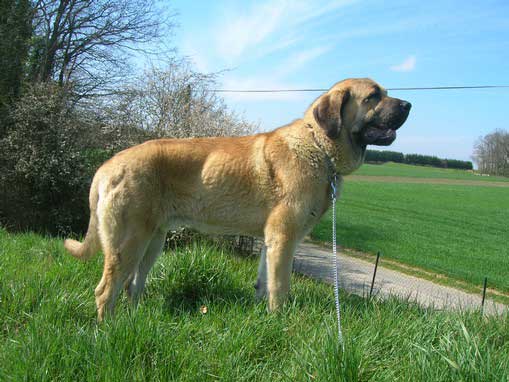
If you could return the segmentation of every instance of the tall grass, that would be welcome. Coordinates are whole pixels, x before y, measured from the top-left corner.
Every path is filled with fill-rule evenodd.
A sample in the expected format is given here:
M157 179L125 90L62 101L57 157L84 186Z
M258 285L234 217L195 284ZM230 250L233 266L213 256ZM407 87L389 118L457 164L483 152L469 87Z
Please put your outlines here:
M100 325L96 324L93 290L101 274L101 256L88 263L80 263L65 254L60 241L31 234L12 235L0 230L0 380L11 381L27 380L42 381L66 380L97 381L153 380L158 381L202 381L206 380L247 381L507 381L509 377L509 316L482 319L479 314L437 312L419 307L411 302L392 300L382 302L341 294L345 340L345 351L337 344L333 298L331 286L300 277L293 277L292 297L287 305L277 314L267 314L265 303L257 303L254 298L253 282L256 276L256 260L236 256L206 244L198 244L163 255L151 274L144 299L138 309L131 309L124 298L120 299L115 317ZM207 306L207 314L202 313L202 306Z

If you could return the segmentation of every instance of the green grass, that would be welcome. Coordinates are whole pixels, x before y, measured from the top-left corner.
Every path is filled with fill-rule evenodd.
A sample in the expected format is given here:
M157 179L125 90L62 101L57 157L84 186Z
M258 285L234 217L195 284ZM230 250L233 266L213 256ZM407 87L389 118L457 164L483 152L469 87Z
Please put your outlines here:
M509 293L509 192L504 188L449 185L361 182L346 180L337 211L338 242L343 246L371 253L382 252L383 256L410 265L433 271L460 280L464 280L475 285L482 285L484 276L488 277L489 286ZM315 228L311 236L316 240L330 242L331 210Z
M482 181L496 181L509 182L509 178L505 177L487 176L478 176L471 172L464 170L446 169L424 166L417 166L390 162L379 165L371 164L363 164L360 169L355 172L354 175L379 176L409 177L418 178L433 178L459 180Z
M129 309L124 298L118 303L116 316L101 325L96 324L93 291L101 272L101 256L88 263L81 263L64 254L61 241L31 234L13 235L0 230L0 381L129 381L133 380L170 381L397 381L509 381L509 316L482 319L478 313L446 313L423 309L411 303L392 300L386 302L370 301L342 294L343 326L346 343L344 354L336 343L332 290L330 286L299 277L293 278L293 297L280 313L268 314L264 303L255 303L252 285L255 278L256 264L254 260L237 257L206 245L198 245L163 256L153 270L144 300L137 310ZM209 308L204 316L198 309L204 304Z

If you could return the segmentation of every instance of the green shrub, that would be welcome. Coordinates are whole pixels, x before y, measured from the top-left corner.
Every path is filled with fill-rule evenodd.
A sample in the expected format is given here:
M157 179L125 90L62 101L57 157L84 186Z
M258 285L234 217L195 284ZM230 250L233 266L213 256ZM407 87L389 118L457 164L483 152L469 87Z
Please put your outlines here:
M64 234L73 231L82 232L88 222L88 191L93 172L102 159L98 153L88 150L85 144L89 126L85 119L70 103L64 89L48 84L40 84L27 89L12 111L12 123L5 136L0 142L0 153L3 170L0 176L0 187L2 191L2 199L0 207L0 220L3 225L16 229L33 230Z

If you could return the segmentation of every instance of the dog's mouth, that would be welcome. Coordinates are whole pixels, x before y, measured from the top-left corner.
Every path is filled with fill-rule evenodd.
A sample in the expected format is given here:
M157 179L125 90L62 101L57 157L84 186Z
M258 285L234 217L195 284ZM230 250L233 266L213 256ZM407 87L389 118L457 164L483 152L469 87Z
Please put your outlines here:
M374 126L368 126L361 131L360 135L362 143L367 145L369 144L373 145L386 146L391 144L396 138L396 129L388 128L390 129L385 129Z
M365 145L372 145L387 146L394 142L396 138L396 130L402 126L408 117L411 106L408 102L396 99L392 99L392 104L396 103L396 106L385 108L367 123L364 128L360 132L360 140Z

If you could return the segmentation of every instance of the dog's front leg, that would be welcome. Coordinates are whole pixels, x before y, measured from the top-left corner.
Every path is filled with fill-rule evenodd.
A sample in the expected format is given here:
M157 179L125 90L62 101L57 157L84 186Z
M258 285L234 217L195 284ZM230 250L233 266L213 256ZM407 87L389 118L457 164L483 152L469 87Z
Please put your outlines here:
M267 259L266 261L267 246L264 244L261 251L260 260L258 268L258 272L257 281L255 285L256 293L256 300L260 300L266 297L268 293L267 284Z
M295 241L284 236L282 237L275 238L269 242L267 250L267 286L269 297L269 310L274 311L280 308L287 298L290 290L290 280L292 268L293 255L296 246Z
M299 223L301 219L297 219L296 214L293 209L289 208L287 204L282 204L274 209L268 219L264 230L265 242L267 246L267 286L269 297L269 311L277 310L283 304L287 297L289 292L293 257L299 237Z

